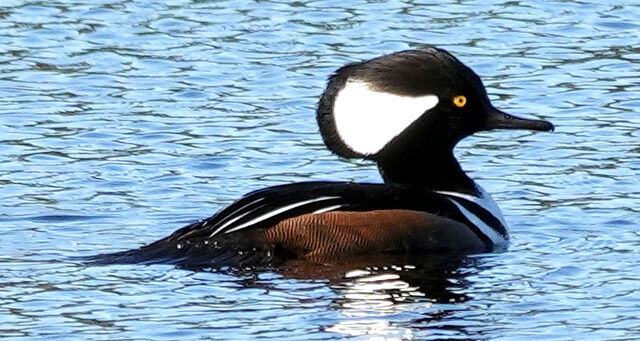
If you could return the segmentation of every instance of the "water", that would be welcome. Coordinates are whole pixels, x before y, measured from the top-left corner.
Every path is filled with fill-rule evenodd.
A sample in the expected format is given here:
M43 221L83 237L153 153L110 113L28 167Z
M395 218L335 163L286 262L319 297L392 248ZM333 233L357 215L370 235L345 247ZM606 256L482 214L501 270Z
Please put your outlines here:
M623 1L612 5L594 1L486 2L372 2L121 1L2 1L0 9L0 336L39 339L346 339L636 339L640 337L640 255L639 182L640 164L640 50L638 44L640 5ZM187 223L208 216L248 191L275 184L309 180L380 181L371 163L340 160L325 149L315 125L314 108L329 73L344 64L428 42L448 49L481 75L496 106L513 114L549 119L557 126L555 133L485 132L463 141L455 151L466 170L493 195L511 226L512 244L509 251L451 260L376 259L321 265L303 263L263 272L194 272L167 266L85 266L69 258L136 247L164 236Z

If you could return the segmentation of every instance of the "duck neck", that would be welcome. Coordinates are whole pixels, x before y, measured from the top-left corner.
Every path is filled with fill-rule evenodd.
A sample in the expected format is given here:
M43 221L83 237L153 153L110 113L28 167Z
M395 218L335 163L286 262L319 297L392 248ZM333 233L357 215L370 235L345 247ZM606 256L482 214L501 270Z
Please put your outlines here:
M385 183L403 184L413 186L418 186L427 190L448 191L453 191L473 194L477 191L476 186L474 181L466 175L453 155L453 147L448 148L434 148L431 150L422 150L415 154L399 153L393 153L378 160L378 167L383 179Z

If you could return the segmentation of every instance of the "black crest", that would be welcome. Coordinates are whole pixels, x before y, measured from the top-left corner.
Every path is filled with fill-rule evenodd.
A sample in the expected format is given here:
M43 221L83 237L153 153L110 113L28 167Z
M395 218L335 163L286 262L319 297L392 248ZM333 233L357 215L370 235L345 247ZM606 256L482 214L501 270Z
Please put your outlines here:
M372 89L393 94L408 96L418 96L430 94L447 95L452 87L467 87L470 80L476 84L482 85L478 77L467 67L447 51L429 46L419 49L402 51L361 62L349 64L339 69L329 78L327 87L319 101L317 112L317 121L324 141L328 148L339 156L350 158L358 158L367 157L352 150L341 140L338 134L333 113L334 105L337 95L345 86L347 80L356 80L366 82Z

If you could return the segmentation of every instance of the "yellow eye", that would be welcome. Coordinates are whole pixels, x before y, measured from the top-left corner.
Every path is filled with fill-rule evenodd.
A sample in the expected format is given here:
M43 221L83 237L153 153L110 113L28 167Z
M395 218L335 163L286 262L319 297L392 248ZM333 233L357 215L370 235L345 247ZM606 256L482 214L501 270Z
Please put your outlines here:
M463 95L458 95L453 98L453 101L454 105L460 108L464 107L465 106L467 102L467 98Z

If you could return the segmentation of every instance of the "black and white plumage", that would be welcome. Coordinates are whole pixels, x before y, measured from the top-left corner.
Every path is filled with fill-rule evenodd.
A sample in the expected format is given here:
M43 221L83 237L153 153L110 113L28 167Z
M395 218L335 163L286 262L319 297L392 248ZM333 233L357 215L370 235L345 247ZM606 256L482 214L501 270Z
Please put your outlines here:
M506 224L498 207L488 194L463 172L453 154L455 143L474 132L499 128L549 131L554 127L546 121L522 119L503 113L492 106L480 79L475 73L446 51L432 47L405 51L342 67L332 76L318 106L317 118L324 141L334 153L346 158L364 158L376 162L384 180L384 184L331 182L307 182L269 187L248 194L211 217L189 225L158 241L138 249L91 257L94 263L167 263L197 266L238 266L267 264L276 259L317 257L376 252L442 251L463 253L487 251L506 246L509 238Z

